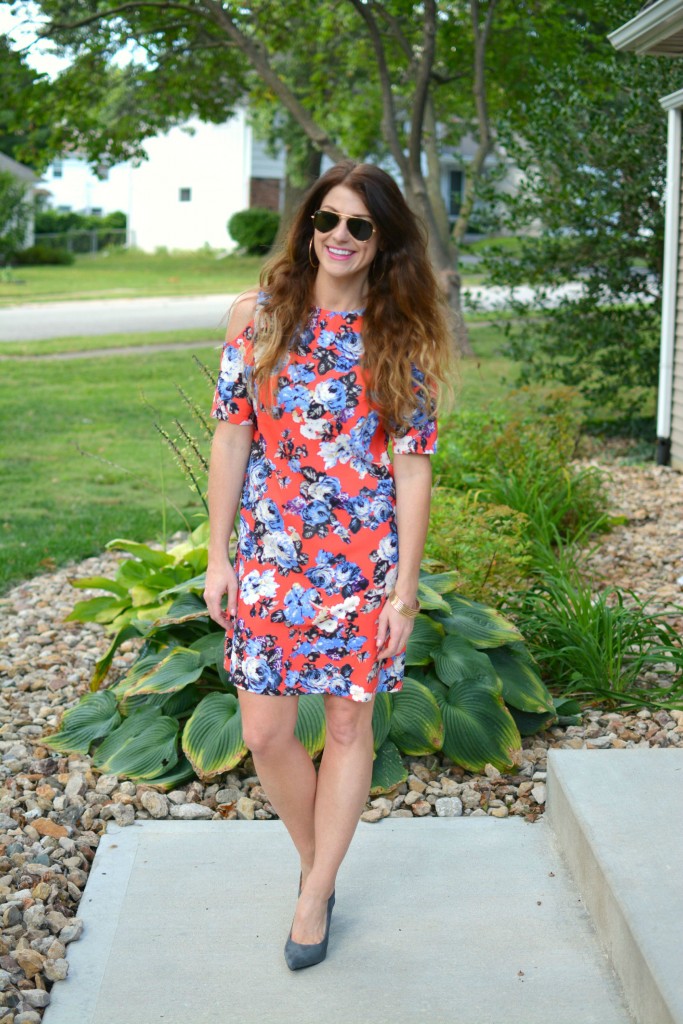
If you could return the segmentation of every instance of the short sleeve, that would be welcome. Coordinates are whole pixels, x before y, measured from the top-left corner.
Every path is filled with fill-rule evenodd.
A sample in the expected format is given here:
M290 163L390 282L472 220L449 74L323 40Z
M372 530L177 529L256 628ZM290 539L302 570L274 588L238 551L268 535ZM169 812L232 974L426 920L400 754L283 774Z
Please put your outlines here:
M243 334L233 341L226 342L223 347L218 378L211 411L211 417L238 425L248 425L257 423L254 408L248 387L248 378L253 369L251 362L251 327L247 327Z
M391 435L390 437L394 454L422 454L431 455L436 454L438 429L436 416L429 416L422 403L414 412L408 429ZM424 381L424 375L417 367L413 366L413 377L416 384Z

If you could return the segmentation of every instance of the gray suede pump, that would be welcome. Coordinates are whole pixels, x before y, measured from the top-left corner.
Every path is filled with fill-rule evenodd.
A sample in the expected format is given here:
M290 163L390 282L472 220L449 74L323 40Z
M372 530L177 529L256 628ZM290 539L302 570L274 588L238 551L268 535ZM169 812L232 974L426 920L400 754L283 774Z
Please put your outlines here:
M291 939L291 928L284 950L286 962L291 971L315 965L325 959L327 951L332 910L335 902L335 893L334 890L328 901L327 908L327 918L325 935L321 942L312 944L300 944Z

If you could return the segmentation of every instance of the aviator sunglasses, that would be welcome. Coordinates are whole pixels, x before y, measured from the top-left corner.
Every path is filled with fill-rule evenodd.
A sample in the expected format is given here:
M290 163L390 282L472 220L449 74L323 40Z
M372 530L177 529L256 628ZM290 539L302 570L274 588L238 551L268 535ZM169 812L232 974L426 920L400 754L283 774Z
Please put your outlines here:
M370 239L376 230L372 223L365 218L340 214L331 211L318 209L312 216L314 228L322 233L327 233L336 228L342 218L346 220L349 232L356 241L366 241Z

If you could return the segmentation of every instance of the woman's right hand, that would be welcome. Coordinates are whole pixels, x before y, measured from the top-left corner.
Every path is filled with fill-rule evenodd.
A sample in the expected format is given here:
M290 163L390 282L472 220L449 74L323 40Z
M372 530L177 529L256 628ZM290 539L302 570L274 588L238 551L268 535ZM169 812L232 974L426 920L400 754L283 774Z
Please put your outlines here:
M223 628L227 628L230 620L235 616L237 605L238 583L235 571L226 555L224 561L211 560L207 566L204 598L210 617ZM224 594L227 594L227 601L226 610L222 610L222 599Z

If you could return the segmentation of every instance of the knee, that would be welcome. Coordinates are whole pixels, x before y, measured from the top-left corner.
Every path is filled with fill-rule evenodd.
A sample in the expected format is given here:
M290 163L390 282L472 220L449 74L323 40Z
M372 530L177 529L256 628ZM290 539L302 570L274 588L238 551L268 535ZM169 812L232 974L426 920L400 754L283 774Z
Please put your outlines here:
M242 727L243 739L245 744L253 755L264 756L277 751L292 738L293 734L291 730L283 728L275 723L253 721L248 723L243 720Z
M372 719L365 715L350 713L341 713L328 715L326 725L326 739L340 746L347 747L363 741L372 741Z

